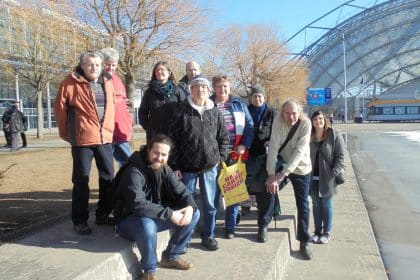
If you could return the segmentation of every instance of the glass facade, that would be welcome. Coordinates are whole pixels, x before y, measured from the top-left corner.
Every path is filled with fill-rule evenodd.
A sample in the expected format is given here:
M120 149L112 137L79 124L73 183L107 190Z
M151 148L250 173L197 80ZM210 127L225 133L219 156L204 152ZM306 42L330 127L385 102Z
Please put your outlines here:
M321 88L330 87L335 97L344 93L344 48L345 50L347 89L352 88L367 87L375 84L384 93L395 89L403 85L415 82L420 75L420 0L395 0L385 2L364 10L356 15L344 21L333 28L313 44L304 50L310 70L309 78L311 87Z

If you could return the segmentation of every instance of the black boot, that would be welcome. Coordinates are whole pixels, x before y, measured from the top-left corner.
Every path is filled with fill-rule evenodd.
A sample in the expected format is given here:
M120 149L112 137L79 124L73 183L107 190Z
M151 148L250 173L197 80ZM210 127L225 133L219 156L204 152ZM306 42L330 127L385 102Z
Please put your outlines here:
M303 258L303 259L307 260L311 260L313 256L313 255L309 248L308 243L305 243L301 242L299 251Z
M267 235L268 235L267 231L267 227L261 227L258 229L258 233L257 238L258 242L263 243L267 242Z

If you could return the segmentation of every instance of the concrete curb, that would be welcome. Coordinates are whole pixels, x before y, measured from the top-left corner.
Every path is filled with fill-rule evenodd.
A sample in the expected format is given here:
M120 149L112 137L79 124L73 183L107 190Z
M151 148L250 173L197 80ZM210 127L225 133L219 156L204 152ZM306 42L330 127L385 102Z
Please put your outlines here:
M67 221L13 243L8 243L0 246L0 279L71 279L83 280L94 279L114 280L119 279L136 279L139 272L139 253L134 243L126 240L116 235L111 226L96 226L91 222L93 233L87 236L80 236L73 232L71 220ZM158 257L166 247L169 237L169 232L165 231L158 234Z

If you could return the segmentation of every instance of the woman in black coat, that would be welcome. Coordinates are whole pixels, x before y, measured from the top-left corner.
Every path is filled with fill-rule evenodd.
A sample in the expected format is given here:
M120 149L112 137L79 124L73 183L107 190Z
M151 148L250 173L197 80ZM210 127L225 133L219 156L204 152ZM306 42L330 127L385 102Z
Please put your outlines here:
M257 240L263 243L267 241L267 228L272 219L275 200L275 196L267 191L265 185L265 181L266 177L264 177L266 165L266 149L267 149L271 134L271 129L276 112L274 108L269 107L265 102L265 93L264 88L257 86L251 87L251 103L248 107L249 110L254 122L254 138L249 153L249 157L247 163L247 180L246 182L249 192L256 195L257 206L258 210L258 231ZM262 180L258 180L260 176Z
M155 134L162 133L168 136L169 125L173 118L179 105L185 100L185 95L183 91L176 86L174 75L167 62L159 61L154 67L150 83L149 81L149 86L143 96L139 110L139 122L146 131L146 135L148 142Z

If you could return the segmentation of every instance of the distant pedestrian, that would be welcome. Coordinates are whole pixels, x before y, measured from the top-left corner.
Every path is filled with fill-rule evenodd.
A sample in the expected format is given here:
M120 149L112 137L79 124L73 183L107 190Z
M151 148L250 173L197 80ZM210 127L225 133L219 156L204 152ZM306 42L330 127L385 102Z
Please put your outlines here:
M344 140L340 132L330 126L329 121L322 111L317 111L312 114L311 119L312 124L310 148L311 154L311 161L313 166L310 193L312 200L315 231L312 240L315 243L320 243L324 244L328 243L331 238L333 217L332 197L337 193L336 188L337 186L335 178L344 167Z
M98 52L87 52L80 56L79 65L60 83L54 106L54 110L60 137L71 144L71 150L73 162L72 180L73 184L72 197L72 219L75 232L83 235L92 233L87 224L89 213L89 181L92 159L94 158L98 169L99 179L99 198L97 206L95 223L99 225L114 224L109 215L112 209L112 203L111 193L114 174L112 150L112 142L114 126L114 90L111 75L103 70L103 55Z
M2 120L6 131L7 131L9 138L10 136L10 141L9 145L10 151L15 151L20 149L19 144L18 146L19 141L18 137L20 132L23 131L24 116L22 112L18 110L18 106L19 102L17 101L16 100L9 110L8 109L4 115L3 114Z
M25 132L28 128L28 121L27 116L24 115L22 111L20 111L21 113L22 120L22 124L20 132L21 139L22 141L22 146L20 147L24 148L27 147L27 138ZM17 101L15 101L15 107L16 105L19 110L20 103Z
M146 131L147 142L156 134L161 133L168 135L169 124L173 121L174 116L180 105L185 99L185 94L176 84L175 77L167 62L161 61L154 65L152 76L148 87L143 96L139 110L139 122Z
M299 251L303 258L307 260L312 259L312 253L309 248L308 243L311 237L308 232L309 226L309 214L310 214L308 197L309 193L311 170L310 147L309 148L311 128L311 122L303 112L302 105L293 99L288 99L281 107L281 111L278 116L274 119L272 129L267 160L267 169L268 177L266 185L269 191L273 194L278 193L279 184L287 175L292 184L295 196L297 211L297 239L300 243ZM287 143L280 153L281 158L285 161L284 167L280 174L276 174L276 166L279 155L278 153L279 149L285 141L290 131L294 126L297 126L294 136Z
M8 119L8 112L11 108L12 106L11 104L7 102L6 105L5 109L2 116L2 123L4 135L6 143L4 146L6 148L10 148L11 144L11 135L9 130L9 126L8 122L6 122L7 117Z
M195 77L201 75L201 71L200 66L196 61L190 61L186 63L186 74L179 82L178 86L184 91L186 97L187 96L191 94L190 91L188 83Z
M133 118L130 112L127 104L129 103L127 96L126 89L122 81L116 73L119 59L119 54L114 48L106 48L101 51L104 57L104 63L105 71L111 74L114 88L115 114L115 127L113 135L113 141L112 145L113 155L120 167L126 162L132 153L130 145L130 141L132 136Z

